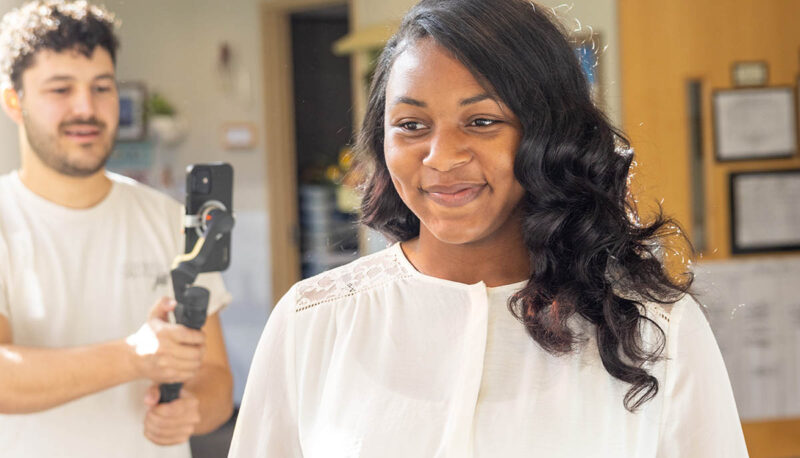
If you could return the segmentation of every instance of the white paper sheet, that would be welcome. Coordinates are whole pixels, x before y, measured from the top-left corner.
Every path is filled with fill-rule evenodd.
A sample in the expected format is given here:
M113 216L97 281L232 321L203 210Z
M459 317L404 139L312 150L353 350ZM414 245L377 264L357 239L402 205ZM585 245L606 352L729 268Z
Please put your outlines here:
M800 416L800 292L800 256L749 260L700 263L697 267L695 286L699 301L705 306L729 373L740 416L745 420L794 416Z

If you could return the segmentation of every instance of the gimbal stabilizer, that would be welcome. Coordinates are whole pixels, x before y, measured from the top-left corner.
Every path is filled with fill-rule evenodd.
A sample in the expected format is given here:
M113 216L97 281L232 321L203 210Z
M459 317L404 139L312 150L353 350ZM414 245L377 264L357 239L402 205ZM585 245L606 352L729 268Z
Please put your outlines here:
M203 235L199 237L191 252L177 257L174 262L171 274L175 298L177 303L174 312L177 323L195 329L200 329L205 324L209 299L209 289L192 285L199 273L203 271L203 266L207 262L216 242L224 235L232 230L234 223L234 217L224 206L214 201L210 201L202 208L195 220L195 224L204 230ZM160 385L160 403L169 402L178 398L183 383L171 383Z

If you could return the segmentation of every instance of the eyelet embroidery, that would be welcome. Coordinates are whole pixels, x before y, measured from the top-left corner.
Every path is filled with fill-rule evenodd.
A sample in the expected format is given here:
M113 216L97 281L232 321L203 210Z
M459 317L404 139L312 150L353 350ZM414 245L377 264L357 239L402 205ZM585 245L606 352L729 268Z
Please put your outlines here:
M302 281L297 286L297 293L296 312L306 310L323 303L333 301L379 287L393 280L410 277L411 273L407 269L397 258L395 254L390 248L356 260L344 266L327 271L316 276Z
M653 308L654 313L664 320L668 323L670 322L670 315L660 307L656 305Z

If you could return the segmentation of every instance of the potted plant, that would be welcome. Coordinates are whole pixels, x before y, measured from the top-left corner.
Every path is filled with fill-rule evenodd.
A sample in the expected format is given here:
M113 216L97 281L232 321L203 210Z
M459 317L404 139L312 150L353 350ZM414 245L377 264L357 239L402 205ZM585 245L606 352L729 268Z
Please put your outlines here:
M184 140L188 132L188 125L186 121L178 115L174 107L164 96L157 92L153 92L147 101L148 133L158 142L169 147L174 147Z

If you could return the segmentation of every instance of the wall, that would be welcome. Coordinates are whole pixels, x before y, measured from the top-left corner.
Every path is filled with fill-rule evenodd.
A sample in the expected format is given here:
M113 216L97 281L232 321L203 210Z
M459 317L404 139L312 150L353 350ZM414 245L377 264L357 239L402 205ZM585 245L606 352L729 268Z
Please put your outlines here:
M800 13L800 3L786 0L780 1L732 0L725 2L699 2L688 0L655 3L635 0L620 0L620 32L622 40L622 76L625 82L623 112L626 131L632 136L639 163L637 186L640 200L646 206L662 199L667 212L674 215L691 234L691 193L688 112L686 83L691 77L703 82L702 113L703 156L706 202L704 212L707 220L705 260L730 258L727 176L731 171L800 167L800 158L716 163L713 158L711 90L732 87L730 72L733 61L764 60L769 64L769 85L795 85L799 69L800 29L796 26Z
M4 174L18 167L20 162L17 129L16 125L3 112L0 116L0 174ZM18 1L4 0L0 0L0 14L3 14L22 3Z

